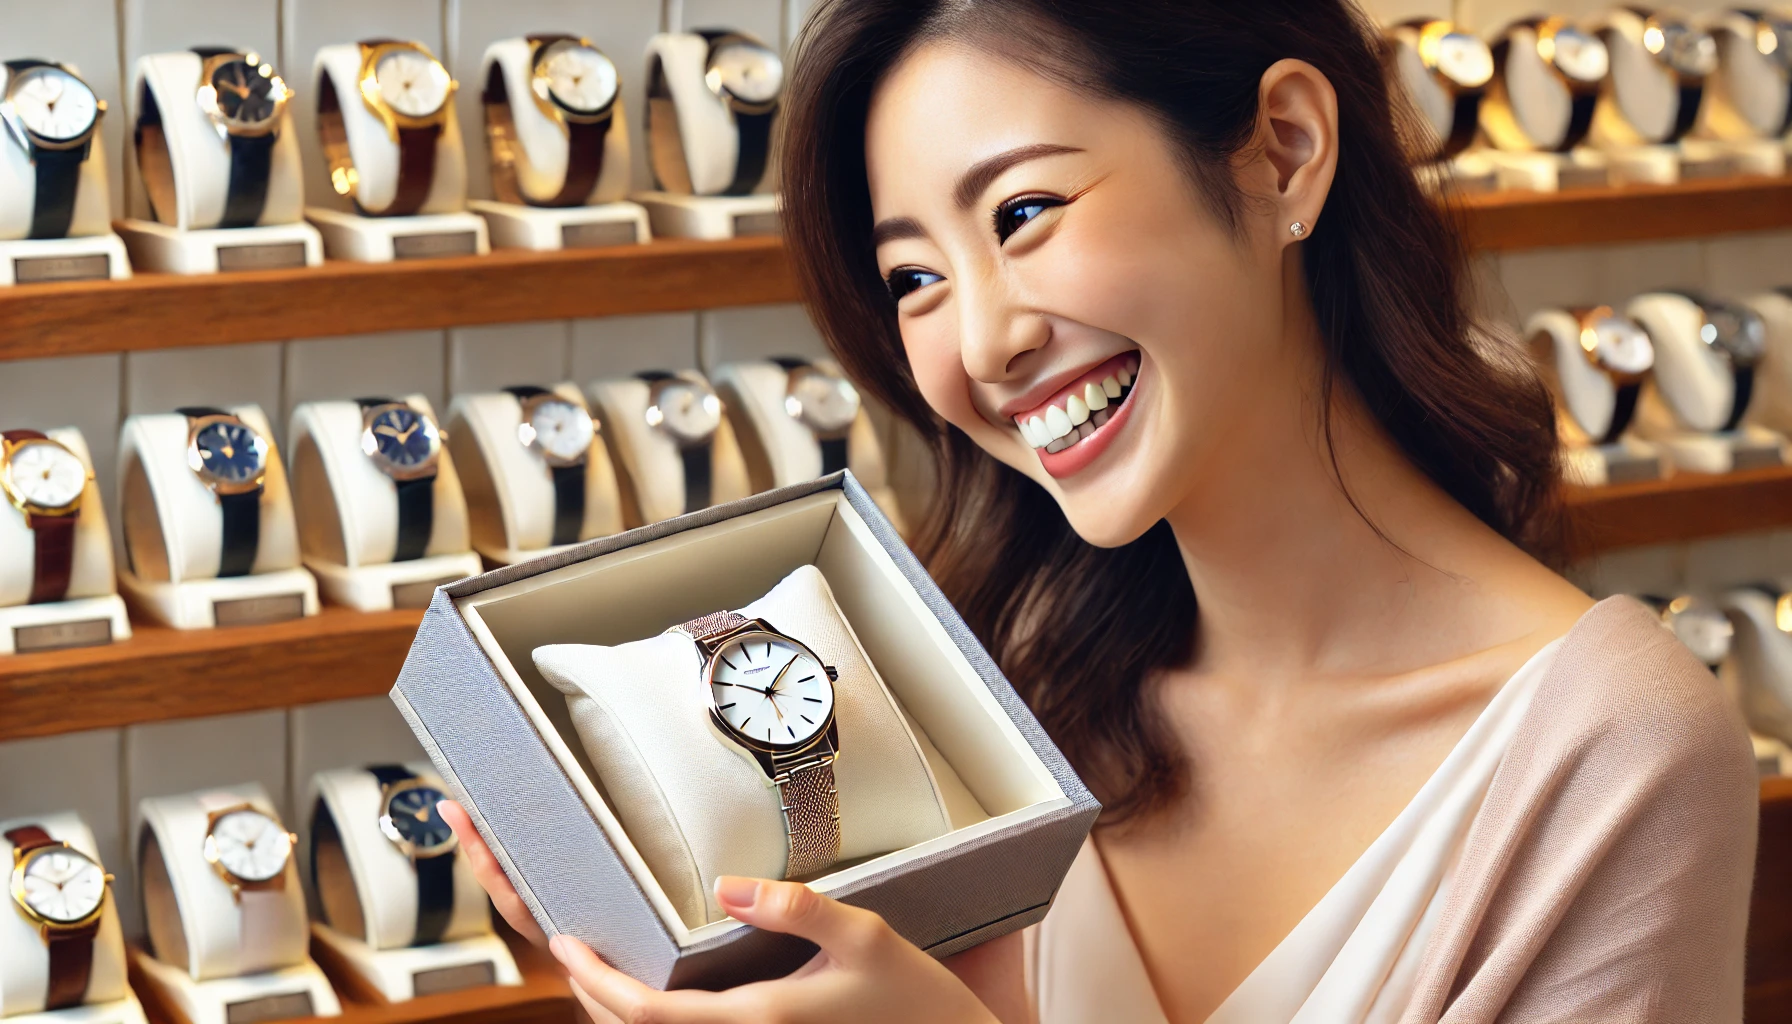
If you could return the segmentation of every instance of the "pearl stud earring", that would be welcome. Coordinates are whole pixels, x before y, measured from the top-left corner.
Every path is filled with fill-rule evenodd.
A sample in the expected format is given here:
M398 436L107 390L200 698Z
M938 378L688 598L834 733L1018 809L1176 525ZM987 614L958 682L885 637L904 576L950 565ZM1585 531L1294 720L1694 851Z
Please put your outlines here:
M1304 237L1308 230L1307 226L1303 223L1297 221L1292 224L1289 229L1294 238L1298 239Z

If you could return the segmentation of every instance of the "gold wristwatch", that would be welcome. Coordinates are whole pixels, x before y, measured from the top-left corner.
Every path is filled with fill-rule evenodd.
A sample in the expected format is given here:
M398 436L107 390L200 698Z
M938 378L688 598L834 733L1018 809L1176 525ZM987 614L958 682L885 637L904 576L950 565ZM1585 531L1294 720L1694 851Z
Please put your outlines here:
M1589 363L1608 377L1615 389L1614 408L1606 430L1595 442L1602 445L1616 442L1632 421L1642 385L1653 368L1654 350L1652 339L1641 325L1605 306L1569 310L1577 320L1579 346Z
M397 180L393 197L383 209L371 210L360 204L359 178L348 143L340 97L331 76L325 71L319 78L318 124L329 166L333 190L352 199L359 211L368 216L410 216L420 211L433 184L438 141L451 114L451 99L458 86L446 69L421 43L384 39L360 42L361 63L357 81L360 102L385 126L388 136L399 149Z
M43 1009L56 1011L83 1003L91 974L95 941L103 914L107 887L115 880L97 862L65 841L56 839L39 825L23 825L5 832L4 839L12 844L13 865L10 883L11 897L21 915L37 929L48 950L48 981Z
M502 64L494 60L490 66L482 99L491 158L493 189L499 199L507 203L554 207L585 206L603 173L606 147L620 93L619 73L612 61L586 38L562 34L529 35L530 97L541 114L558 128L568 150L565 174L557 192L544 196L527 194L518 172L519 157L526 157L516 130Z
M1397 40L1414 48L1428 74L1452 102L1451 126L1437 148L1426 157L1433 160L1448 159L1466 150L1477 135L1480 106L1495 69L1492 52L1485 40L1460 30L1448 20L1415 19L1396 26L1389 33Z
M811 876L837 861L842 849L834 765L838 750L834 687L838 670L824 664L808 647L764 621L724 610L692 620L673 629L693 639L703 663L702 680L709 702L709 720L723 741L755 761L768 784L778 789L789 842L785 878Z
M1604 42L1596 35L1576 27L1560 16L1526 18L1506 27L1492 48L1496 72L1481 112L1481 125L1498 148L1518 152L1531 151L1568 152L1585 140L1592 126L1602 84L1610 71L1610 53ZM1507 67L1514 45L1530 45L1556 82L1567 91L1570 101L1569 116L1559 137L1552 140L1542 139L1529 132L1511 101Z

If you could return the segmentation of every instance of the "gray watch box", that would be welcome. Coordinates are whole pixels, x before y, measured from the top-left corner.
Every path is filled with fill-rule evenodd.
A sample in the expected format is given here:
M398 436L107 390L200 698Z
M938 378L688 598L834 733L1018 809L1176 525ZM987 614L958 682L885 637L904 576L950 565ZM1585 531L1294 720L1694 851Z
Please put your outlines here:
M723 920L693 927L680 919L610 809L579 742L562 696L535 671L530 652L547 643L615 644L650 636L702 614L746 605L803 563L820 569L867 653L913 724L981 808L974 821L919 846L836 868L809 883L820 892L880 914L900 935L936 956L950 955L1041 920L1100 811L1098 804L857 481L842 472L573 547L443 587L435 594L391 696L545 932L580 938L618 969L656 988L718 988L784 975L814 955L808 942Z

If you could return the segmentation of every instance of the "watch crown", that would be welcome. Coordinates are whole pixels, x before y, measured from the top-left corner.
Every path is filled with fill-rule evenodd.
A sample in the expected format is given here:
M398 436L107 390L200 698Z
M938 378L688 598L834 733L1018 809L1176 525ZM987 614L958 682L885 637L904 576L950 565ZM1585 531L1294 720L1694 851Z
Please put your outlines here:
M832 666L824 666L825 673L830 682L837 682L838 678L838 669Z

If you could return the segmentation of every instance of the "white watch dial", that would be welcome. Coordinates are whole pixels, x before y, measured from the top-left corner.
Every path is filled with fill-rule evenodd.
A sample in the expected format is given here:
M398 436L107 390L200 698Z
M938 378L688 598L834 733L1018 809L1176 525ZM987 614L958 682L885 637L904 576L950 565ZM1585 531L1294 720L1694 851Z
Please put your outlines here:
M75 139L90 129L97 117L97 100L90 88L74 75L58 67L44 66L23 71L11 93L11 101L19 119L31 132L50 140L63 141Z
M814 739L825 726L834 707L834 689L826 669L810 653L786 639L768 633L751 633L728 642L717 653L710 682L715 709L724 721L740 735L756 743L784 747L800 746Z
M1585 83L1597 83L1605 78L1610 68L1609 50L1601 39L1596 36L1572 27L1562 27L1555 32L1552 40L1553 52L1550 58L1558 69L1569 78Z
M1459 32L1451 32L1442 36L1437 43L1436 65L1443 75L1461 87L1476 88L1486 85L1494 74L1494 65L1491 50L1485 42L1477 37Z
M408 117L424 117L433 114L443 106L448 97L450 77L440 63L420 51L401 48L390 51L379 60L375 68L375 78L381 98L395 111Z
M44 918L57 923L71 924L85 919L99 908L104 897L106 884L104 873L96 863L81 853L68 848L49 848L28 860L22 879L23 899L28 907Z
M835 434L848 430L860 408L860 397L853 385L844 378L821 372L808 372L799 376L787 398L787 411L818 433Z
M618 70L607 56L596 49L571 40L560 40L550 45L540 68L546 79L552 98L565 108L579 114L597 114L615 101L619 85Z
M1599 320L1590 327L1595 347L1594 353L1603 364L1621 373L1638 374L1646 372L1653 366L1654 356L1652 341L1647 332L1634 322L1621 317L1607 317Z
M551 400L538 403L528 424L534 443L547 455L562 461L572 461L585 457L595 437L594 423L588 412L570 402L562 400Z
M784 72L782 61L768 48L748 41L739 40L722 45L712 54L706 78L713 91L725 91L741 101L752 104L766 104L776 99L782 87Z
M85 466L76 456L60 445L50 442L26 442L14 450L8 462L9 481L13 490L28 503L47 509L60 509L73 504L79 499L85 487L87 476Z
M689 383L675 383L660 390L657 405L649 409L649 425L661 426L676 439L688 444L704 442L713 434L720 422L720 401L714 393Z
M222 816L214 824L211 831L217 862L230 874L246 882L264 882L277 877L284 869L290 857L292 847L291 838L283 826L265 814L251 809L242 809Z

